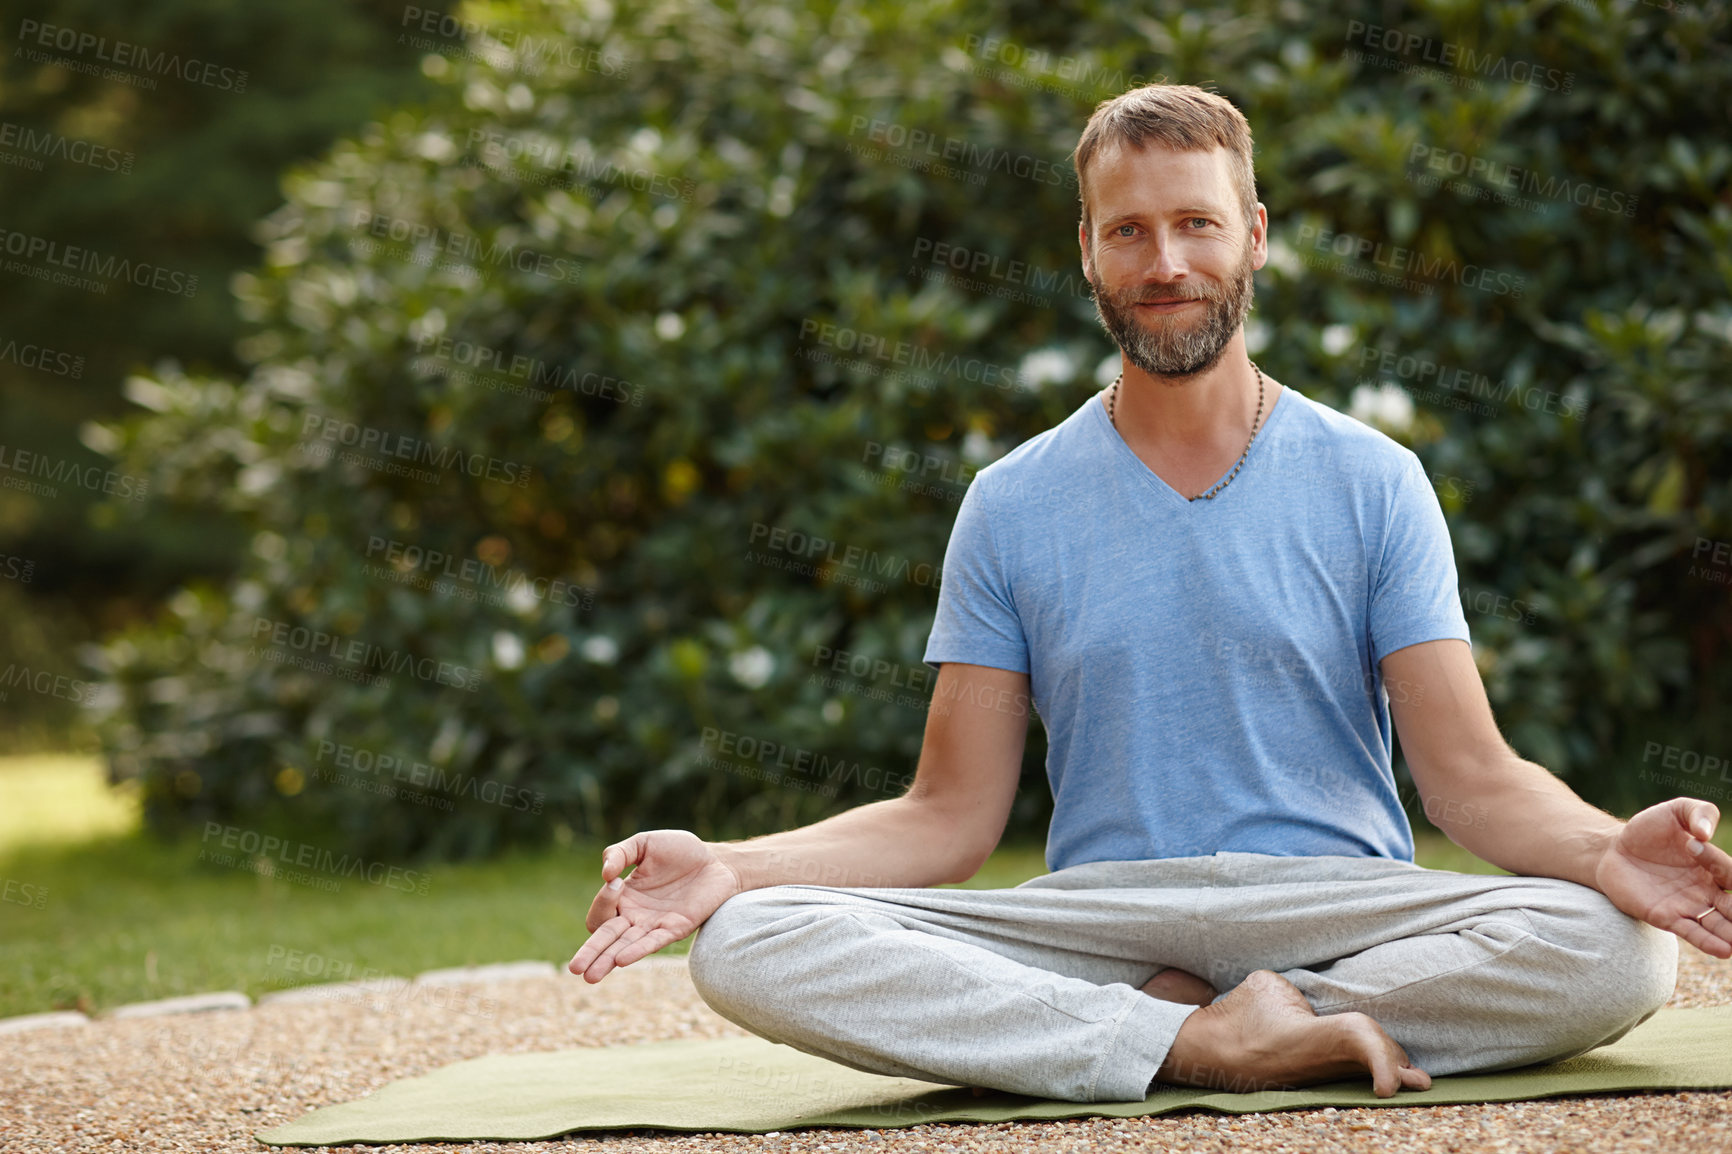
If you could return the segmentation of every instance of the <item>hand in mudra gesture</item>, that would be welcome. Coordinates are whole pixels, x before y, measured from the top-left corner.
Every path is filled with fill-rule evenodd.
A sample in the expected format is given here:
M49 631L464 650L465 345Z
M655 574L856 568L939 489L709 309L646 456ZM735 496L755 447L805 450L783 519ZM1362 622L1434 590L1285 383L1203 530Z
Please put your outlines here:
M694 932L722 903L742 889L738 875L718 857L712 846L686 830L665 829L640 832L603 850L603 885L592 903L585 923L592 935L567 966L593 985L617 967L628 965ZM636 870L626 879L620 874L635 864Z
M1675 798L1640 811L1631 818L1603 854L1596 871L1596 886L1625 912L1659 928L1671 932L1710 955L1724 959L1732 956L1732 903L1724 891L1732 886L1732 856L1709 842L1719 818L1719 810L1710 802L1689 798Z

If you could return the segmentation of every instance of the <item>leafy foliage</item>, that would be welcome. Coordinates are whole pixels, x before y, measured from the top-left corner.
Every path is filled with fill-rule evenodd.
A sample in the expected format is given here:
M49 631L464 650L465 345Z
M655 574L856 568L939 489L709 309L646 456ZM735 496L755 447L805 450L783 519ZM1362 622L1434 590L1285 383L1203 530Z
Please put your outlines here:
M1703 749L1724 738L1726 586L1700 574L1699 542L1732 540L1727 434L1732 216L1725 9L1569 4L1421 5L1395 23L1382 5L1224 7L922 3L549 5L527 2L465 9L491 32L474 59L428 61L438 91L291 174L258 271L239 280L254 367L240 383L160 369L130 386L152 413L115 430L120 457L177 500L220 505L253 527L253 557L232 585L185 591L161 623L117 636L102 651L102 725L115 766L145 781L151 820L308 821L366 852L467 856L570 826L595 837L669 825L720 838L802 823L901 789L862 773L831 798L786 783L823 781L797 755L911 774L924 713L895 699L920 665L945 544L967 475L1070 413L1114 371L1078 266L1070 152L1092 106L1142 77L1212 85L1247 111L1274 242L1247 336L1261 365L1319 401L1369 414L1367 382L1405 390L1386 423L1439 477L1465 589L1522 601L1532 612L1470 611L1478 656L1511 743L1605 805L1671 795L1632 772L1649 742ZM322 742L543 794L539 813L461 796L451 814L329 779L337 754ZM283 663L296 627L482 673L476 690L405 674L381 688ZM1497 387L1474 411L1382 362L1382 353L1469 371ZM1496 62L1478 73L1369 45L1365 26L1389 26ZM1377 258L1317 248L1326 234L1422 254L1409 286L1376 284ZM445 467L430 481L385 471L401 448L493 460L497 478ZM1049 812L1036 725L1012 829L1039 833ZM1485 162L1465 187L1427 185L1431 149ZM1551 181L1512 206L1486 192L1511 164ZM412 564L415 548L456 558L446 589L415 586L451 569ZM832 670L836 652L882 660L876 680ZM560 46L539 75L508 53ZM557 579L585 590L574 605L535 591Z
M202 372L233 373L246 369L231 348L242 327L226 285L232 273L256 265L261 251L249 235L254 222L281 202L276 179L288 163L322 154L333 140L365 125L370 110L414 98L425 86L418 51L393 44L405 5L384 0L267 0L241 5L185 0L121 6L101 0L21 0L7 6L6 49L0 56L0 181L9 262L33 242L96 255L168 271L191 295L155 290L120 277L101 278L101 292L7 268L0 285L0 444L79 469L105 470L104 440L87 446L88 422L128 411L120 386L128 373L166 354ZM229 573L246 538L210 509L156 502L146 517L122 517L97 488L61 484L52 498L13 488L0 489L0 554L34 563L33 580L0 593L0 661L72 675L74 646L160 603L190 574ZM64 745L79 716L68 698L20 691L0 710L0 746ZM25 349L55 350L46 371ZM19 263L55 272L38 254Z

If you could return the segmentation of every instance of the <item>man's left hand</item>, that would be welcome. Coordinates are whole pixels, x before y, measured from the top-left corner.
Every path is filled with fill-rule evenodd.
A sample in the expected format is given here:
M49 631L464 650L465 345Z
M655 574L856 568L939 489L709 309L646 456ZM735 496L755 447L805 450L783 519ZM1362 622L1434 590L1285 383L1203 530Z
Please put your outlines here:
M1709 841L1720 818L1718 808L1710 802L1691 798L1675 798L1640 811L1627 822L1603 854L1596 869L1596 886L1624 912L1677 935L1707 954L1724 959L1732 956L1732 900L1724 891L1732 887L1732 857ZM1699 921L1692 916L1710 910Z

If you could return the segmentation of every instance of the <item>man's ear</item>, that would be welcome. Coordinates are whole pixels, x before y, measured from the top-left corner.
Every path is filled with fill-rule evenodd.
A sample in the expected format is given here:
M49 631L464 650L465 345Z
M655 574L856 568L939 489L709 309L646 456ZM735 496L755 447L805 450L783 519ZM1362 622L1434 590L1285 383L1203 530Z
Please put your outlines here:
M1079 221L1079 245L1081 252L1081 264L1087 280L1093 281L1093 272L1090 261L1089 242L1087 225Z
M1265 205L1259 201L1256 206L1257 220L1252 236L1253 259L1252 264L1253 269L1261 269L1268 261L1268 219Z

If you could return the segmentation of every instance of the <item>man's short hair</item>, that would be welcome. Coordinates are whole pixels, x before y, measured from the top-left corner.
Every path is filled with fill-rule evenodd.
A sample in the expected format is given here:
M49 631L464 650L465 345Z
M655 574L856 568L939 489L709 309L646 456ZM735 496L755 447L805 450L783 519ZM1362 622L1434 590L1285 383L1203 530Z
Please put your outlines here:
M1151 143L1179 151L1208 151L1219 145L1227 150L1229 166L1238 190L1247 230L1255 226L1257 200L1252 160L1252 138L1249 124L1241 111L1225 98L1195 86L1154 82L1137 87L1097 105L1072 156L1078 178L1083 225L1092 246L1093 238L1087 195L1089 163L1109 142L1140 149Z

